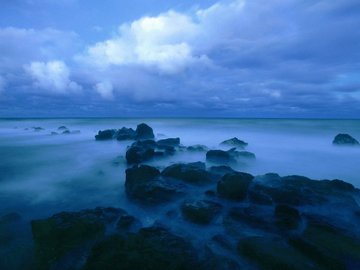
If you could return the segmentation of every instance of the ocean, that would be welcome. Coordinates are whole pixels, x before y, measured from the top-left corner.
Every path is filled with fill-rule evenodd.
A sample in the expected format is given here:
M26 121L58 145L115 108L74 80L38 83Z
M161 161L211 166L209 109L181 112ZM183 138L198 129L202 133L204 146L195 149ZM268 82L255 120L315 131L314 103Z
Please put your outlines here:
M17 212L30 219L44 217L60 211L69 211L100 206L126 207L128 203L124 191L126 161L124 157L129 141L95 141L94 136L100 130L125 127L136 128L137 124L144 122L153 127L156 138L179 137L185 146L200 144L205 145L211 149L227 149L218 145L223 140L236 137L249 143L246 150L256 154L256 161L245 166L240 165L234 169L257 175L273 172L282 175L302 175L314 179L341 179L360 187L360 147L337 147L332 145L333 137L339 133L348 133L360 140L360 120L320 120L298 119L137 119L107 118L104 119L0 119L0 213ZM149 162L149 164L163 168L175 162L205 161L205 153L194 153L182 152L168 158ZM57 129L61 126L65 126L74 134L63 134ZM51 136L51 132L61 133Z

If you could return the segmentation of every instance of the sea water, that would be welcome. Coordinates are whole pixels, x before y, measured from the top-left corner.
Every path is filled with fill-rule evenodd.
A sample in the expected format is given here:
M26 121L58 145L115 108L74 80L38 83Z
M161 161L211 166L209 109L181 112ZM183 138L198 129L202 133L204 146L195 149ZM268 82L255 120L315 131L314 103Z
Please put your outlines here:
M246 150L256 154L256 161L248 166L235 166L235 169L258 175L273 172L282 175L302 175L314 179L341 179L360 187L360 147L337 147L331 144L334 136L339 133L349 133L360 141L360 120L316 120L294 119L120 119L4 119L0 121L0 213L17 212L30 219L45 217L60 211L70 211L99 206L130 207L124 192L125 171L126 167L125 153L130 141L119 142L115 140L105 141L95 141L94 136L99 130L126 127L136 128L137 124L144 122L153 127L156 138L180 137L181 143L186 146L198 144L206 145L210 149L230 149L219 146L220 141L236 137L249 143ZM175 162L205 161L205 152L194 153L182 152L168 158L149 162L149 164L163 168ZM51 135L51 132L63 132L58 130L58 126L65 126L71 131L80 131L80 133ZM41 127L43 130L35 131L34 127ZM149 217L149 225L154 217Z

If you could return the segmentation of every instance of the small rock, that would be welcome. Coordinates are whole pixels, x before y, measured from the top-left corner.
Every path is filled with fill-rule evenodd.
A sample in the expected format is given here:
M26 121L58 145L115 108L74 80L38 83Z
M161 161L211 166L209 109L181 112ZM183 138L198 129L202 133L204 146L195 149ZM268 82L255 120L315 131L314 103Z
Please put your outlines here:
M333 141L333 144L338 145L359 145L359 142L354 138L351 135L347 134L340 134L336 135Z

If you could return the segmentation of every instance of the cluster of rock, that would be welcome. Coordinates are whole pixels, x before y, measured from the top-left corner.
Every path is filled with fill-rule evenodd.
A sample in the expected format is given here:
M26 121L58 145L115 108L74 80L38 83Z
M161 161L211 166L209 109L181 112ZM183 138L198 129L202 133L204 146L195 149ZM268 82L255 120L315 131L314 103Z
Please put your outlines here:
M152 139L155 137L153 131L153 129L149 126L146 124L142 123L137 126L136 130L135 130L131 128L122 127L121 129L111 129L100 131L98 133L95 137L96 140L109 140L116 139L120 141L125 140L141 140Z
M80 130L71 130L69 129L65 126L61 126L59 127L58 127L57 131L55 131L51 132L51 135L68 134L79 134L80 132Z
M207 168L203 162L174 164L161 170L147 165L136 165L126 170L125 192L130 201L148 208L147 212L155 211L163 214L160 221L149 227L142 227L140 219L130 215L122 209L108 208L100 208L72 213L61 213L44 220L32 221L32 227L35 243L38 269L64 269L64 263L70 264L74 269L258 269L358 269L360 265L360 229L353 224L360 222L360 209L355 199L359 199L359 190L352 185L340 180L314 180L301 176L291 176L281 177L275 173L258 176L236 171L226 166L215 166ZM173 223L175 218L179 224L189 224L204 232L205 237L191 231L181 231L165 225Z

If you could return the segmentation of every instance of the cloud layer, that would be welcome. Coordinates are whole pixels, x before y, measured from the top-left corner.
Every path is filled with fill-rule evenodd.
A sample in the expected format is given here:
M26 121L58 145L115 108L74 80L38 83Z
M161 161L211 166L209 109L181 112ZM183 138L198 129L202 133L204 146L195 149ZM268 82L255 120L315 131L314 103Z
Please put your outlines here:
M0 28L0 74L6 75L7 90L2 92L10 99L25 91L29 96L23 99L31 99L43 93L68 96L62 105L79 102L79 98L93 108L94 113L102 113L104 108L108 108L108 113L116 115L124 113L130 115L148 114L201 115L272 117L355 117L360 115L360 82L359 78L360 58L360 32L354 30L360 27L360 9L354 0L341 1L337 0L329 2L324 0L307 1L224 0L215 3L206 8L190 7L185 11L174 8L158 14L140 16L132 21L121 23L108 37L89 43L82 41L82 37L74 31L66 31L50 28L40 29L8 27Z

